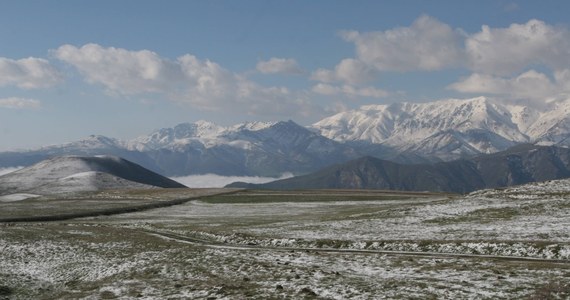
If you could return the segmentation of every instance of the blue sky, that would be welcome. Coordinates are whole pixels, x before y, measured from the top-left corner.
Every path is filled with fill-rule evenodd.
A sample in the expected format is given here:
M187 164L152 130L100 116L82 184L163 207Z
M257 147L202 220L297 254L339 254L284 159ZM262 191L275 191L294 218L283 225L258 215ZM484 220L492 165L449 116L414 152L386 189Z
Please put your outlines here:
M77 140L94 133L117 138L133 138L159 128L203 119L227 125L245 121L291 120L307 125L336 112L369 104L384 104L403 101L422 102L452 97L463 98L485 95L508 101L524 101L536 105L565 96L570 92L570 5L568 1L165 1L5 1L0 2L0 150L33 147Z

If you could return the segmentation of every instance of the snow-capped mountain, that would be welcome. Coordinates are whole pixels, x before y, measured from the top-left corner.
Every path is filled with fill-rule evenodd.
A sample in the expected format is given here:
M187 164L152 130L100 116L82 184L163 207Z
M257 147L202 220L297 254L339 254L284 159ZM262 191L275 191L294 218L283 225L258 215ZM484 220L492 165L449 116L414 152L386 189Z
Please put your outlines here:
M520 143L539 142L554 144L564 144L570 132L570 101L558 102L543 111L520 105L503 105L485 97L480 97L466 100L452 99L426 103L397 103L389 105L367 105L355 110L347 111L324 119L311 126L324 136L343 143L362 143L379 144L396 149L400 153L413 153L425 156L434 156L447 160L480 153L492 153L503 150Z
M162 167L168 175L179 175L213 173L224 175L252 175L277 176L287 172L305 172L339 161L344 161L353 158L357 155L351 148L326 138L291 121L283 122L252 122L226 127L203 121L191 124L185 123L172 128L160 129L147 136L143 136L125 143L127 149L143 151Z
M246 131L258 131L275 125L278 122L249 122L227 127L220 126L214 123L201 120L194 123L183 123L178 125L173 128L164 128L156 131L146 136L139 137L124 143L127 149L139 151L149 151L161 149L182 150L189 145L200 144L207 148L210 148L218 145L231 143L236 140L240 140L239 133Z

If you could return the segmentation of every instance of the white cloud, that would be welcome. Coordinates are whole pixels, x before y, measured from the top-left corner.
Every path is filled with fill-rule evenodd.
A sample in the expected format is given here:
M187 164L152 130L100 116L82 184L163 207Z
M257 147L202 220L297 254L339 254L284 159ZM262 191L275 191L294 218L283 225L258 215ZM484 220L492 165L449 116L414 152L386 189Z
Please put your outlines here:
M342 82L354 85L363 84L371 81L375 79L378 73L373 68L362 62L355 59L349 58L347 59L343 59L333 70L321 69L316 70L311 76L312 80L328 83L337 82Z
M190 54L183 55L174 60L163 58L156 53L147 50L135 51L114 47L105 48L95 44L88 44L79 48L71 45L64 45L54 51L54 55L61 60L74 66L84 75L88 82L102 85L110 91L120 95L133 95L147 93L158 93L173 101L188 104L200 110L223 111L234 113L240 112L252 115L303 115L315 109L302 95L291 93L288 89L281 87L264 87L240 75L236 74L209 60L201 60Z
M237 176L223 176L215 174L192 175L179 177L172 177L170 178L185 185L191 188L216 188L223 187L231 183L236 182L242 182L258 184L293 177L293 174L287 173L278 178L268 177L259 177Z
M10 167L8 168L0 168L0 176L22 169L24 167Z
M375 32L347 31L340 33L344 39L355 44L356 58L343 60L333 69L319 69L313 72L311 79L322 82L313 87L313 92L326 95L345 95L375 97L387 96L386 92L375 88L359 89L354 87L376 76L375 72L435 71L453 68L462 68L474 72L470 76L448 86L448 89L466 93L499 95L506 98L535 100L553 98L570 93L570 30L563 27L551 26L540 20L531 20L523 24L513 24L504 28L494 28L484 25L479 32L468 34L459 29L454 29L436 19L424 15L415 20L411 26ZM340 82L346 85L332 85Z
M447 87L463 93L488 94L494 94L516 99L544 100L562 94L570 92L570 70L565 70L556 72L554 82L546 74L531 70L512 78L499 77L494 75L476 73Z
M261 61L257 63L256 68L258 71L264 74L290 74L294 75L303 73L303 71L298 64L295 59L287 58L277 58L273 57L267 61Z
M361 33L354 31L346 31L341 34L344 40L355 43L358 59L380 71L406 71L421 70L432 71L460 65L464 59L463 42L463 35L460 31L452 29L449 25L429 16L422 15L409 27L402 27L384 31Z
M342 95L350 97L357 97L378 98L382 98L391 94L384 90L373 87L356 87L348 85L336 86L324 83L320 83L312 87L312 91L319 94L330 96L338 95Z
M468 37L465 43L470 67L474 72L498 75L508 75L519 72L534 65L543 65L555 70L570 68L570 33L567 29L550 26L540 20L531 20L524 24L513 24L506 28L491 28L487 26L483 26L481 31Z
M54 55L59 59L76 67L86 78L88 82L101 84L110 90L126 95L147 92L161 92L175 87L182 79L182 73L178 64L160 57L155 53L147 50L137 51L129 51L125 49L111 47L104 48L96 44L87 44L80 48L70 45L63 45L54 51Z
M9 97L11 98L0 98L0 108L19 109L37 109L41 107L41 105L40 101L34 99L30 99L14 97Z
M60 72L45 59L31 57L18 60L14 60L0 57L0 86L16 86L20 88L29 89L45 88L53 86L61 82L62 80L62 76Z

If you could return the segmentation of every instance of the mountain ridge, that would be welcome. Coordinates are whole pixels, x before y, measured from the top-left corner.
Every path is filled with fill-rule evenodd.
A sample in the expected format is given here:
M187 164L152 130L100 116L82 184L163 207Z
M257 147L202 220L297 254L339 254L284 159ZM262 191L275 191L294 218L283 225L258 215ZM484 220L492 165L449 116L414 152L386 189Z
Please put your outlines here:
M516 146L508 150L496 153L481 155L471 159L463 159L447 162L428 164L405 165L368 156L325 168L313 173L263 184L254 184L234 183L227 186L232 188L283 189L379 189L395 190L466 193L482 189L504 187L538 181L543 181L570 177L570 149L551 146L543 146L526 144Z
M534 143L540 145L570 146L570 100L547 103L542 110L528 106L501 103L485 97L468 99L450 99L426 103L398 103L382 105L368 105L331 116L309 126L302 126L292 121L264 122L247 122L224 127L204 120L191 123L182 123L170 128L163 128L130 140L122 140L96 135L77 141L60 145L54 145L26 151L0 152L0 168L6 167L27 166L51 157L63 155L113 155L123 157L153 171L170 176L180 176L209 173L228 176L261 176L278 177L284 173L302 174L312 172L331 164L348 161L366 155L406 164L429 163L449 161L502 151L522 143Z

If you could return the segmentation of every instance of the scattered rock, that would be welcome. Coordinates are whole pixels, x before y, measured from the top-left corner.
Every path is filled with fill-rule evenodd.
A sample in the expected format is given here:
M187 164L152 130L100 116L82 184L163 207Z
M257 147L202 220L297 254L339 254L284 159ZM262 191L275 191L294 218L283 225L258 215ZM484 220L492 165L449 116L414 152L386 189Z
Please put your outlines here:
M9 287L1 285L0 286L0 296L8 296L12 294L13 292L13 290Z
M309 288L307 287L303 287L305 288L301 289L300 293L304 294L308 296L317 296L317 294Z
M102 291L100 295L100 299L115 299L118 297L111 291Z

